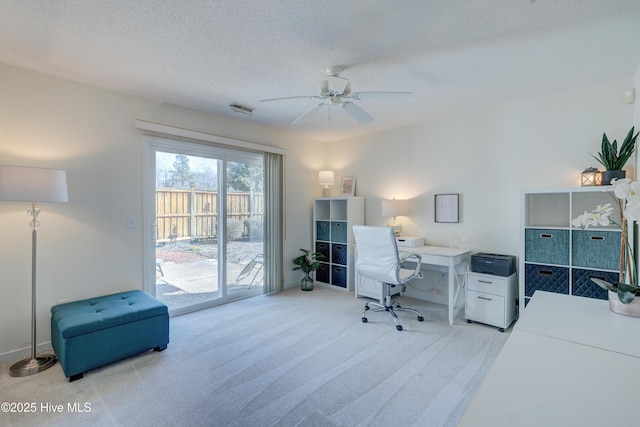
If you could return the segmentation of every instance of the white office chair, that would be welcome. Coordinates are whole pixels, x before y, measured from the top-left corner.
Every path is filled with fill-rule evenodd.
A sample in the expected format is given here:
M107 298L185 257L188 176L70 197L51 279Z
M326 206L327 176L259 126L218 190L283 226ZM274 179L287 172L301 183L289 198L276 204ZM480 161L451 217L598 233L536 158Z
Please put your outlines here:
M401 257L398 252L396 238L393 231L390 227L362 226L356 224L353 228L356 244L356 272L362 276L381 282L386 286L385 305L371 302L365 303L365 309L361 317L363 324L368 322L367 316L368 312L387 311L392 315L398 331L402 331L402 326L395 311L410 311L417 315L418 321L423 321L424 317L414 309L400 307L399 302L391 300L391 288L402 285L402 293L406 288L406 283L414 278L422 278L423 276L420 270L422 257L418 254L407 254ZM416 263L415 269L408 269L402 268L402 262L410 259ZM370 304L378 308L370 309Z

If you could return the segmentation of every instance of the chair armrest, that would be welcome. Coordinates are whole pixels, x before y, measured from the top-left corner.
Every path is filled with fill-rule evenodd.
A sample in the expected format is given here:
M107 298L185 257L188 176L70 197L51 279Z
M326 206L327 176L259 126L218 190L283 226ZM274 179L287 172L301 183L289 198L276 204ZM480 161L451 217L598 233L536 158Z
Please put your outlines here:
M417 277L422 278L423 276L421 269L422 256L420 254L414 253L406 253L401 255L400 256L400 262L401 264L405 262L406 261L410 261L415 262L416 266L414 275Z

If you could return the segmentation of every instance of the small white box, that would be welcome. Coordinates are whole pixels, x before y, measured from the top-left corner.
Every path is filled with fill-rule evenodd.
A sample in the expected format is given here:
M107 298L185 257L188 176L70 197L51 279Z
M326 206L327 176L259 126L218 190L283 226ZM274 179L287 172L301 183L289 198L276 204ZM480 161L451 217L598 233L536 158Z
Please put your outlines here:
M414 248L417 247L424 246L424 238L420 237L406 236L400 236L396 237L396 239L398 247L410 247Z

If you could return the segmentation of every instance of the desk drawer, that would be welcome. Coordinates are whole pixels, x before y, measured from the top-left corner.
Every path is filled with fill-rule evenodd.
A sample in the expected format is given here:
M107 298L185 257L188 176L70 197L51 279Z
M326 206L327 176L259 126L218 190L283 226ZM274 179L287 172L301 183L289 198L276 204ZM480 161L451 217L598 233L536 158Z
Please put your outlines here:
M505 324L505 302L504 297L468 290L467 290L465 314L465 318L500 327L508 327Z
M468 290L486 293L499 296L506 296L506 292L507 278L497 276L493 276L485 274L481 274L467 273L467 284Z

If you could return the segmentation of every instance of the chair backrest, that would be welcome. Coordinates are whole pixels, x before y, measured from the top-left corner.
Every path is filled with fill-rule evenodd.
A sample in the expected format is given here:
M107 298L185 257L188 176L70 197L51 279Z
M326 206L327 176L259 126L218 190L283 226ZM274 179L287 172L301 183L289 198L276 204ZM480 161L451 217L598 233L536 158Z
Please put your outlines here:
M395 235L393 231L390 227L369 226L355 225L353 229L356 245L356 271L363 276L385 283L396 284L400 284L399 274L400 268L400 262Z

